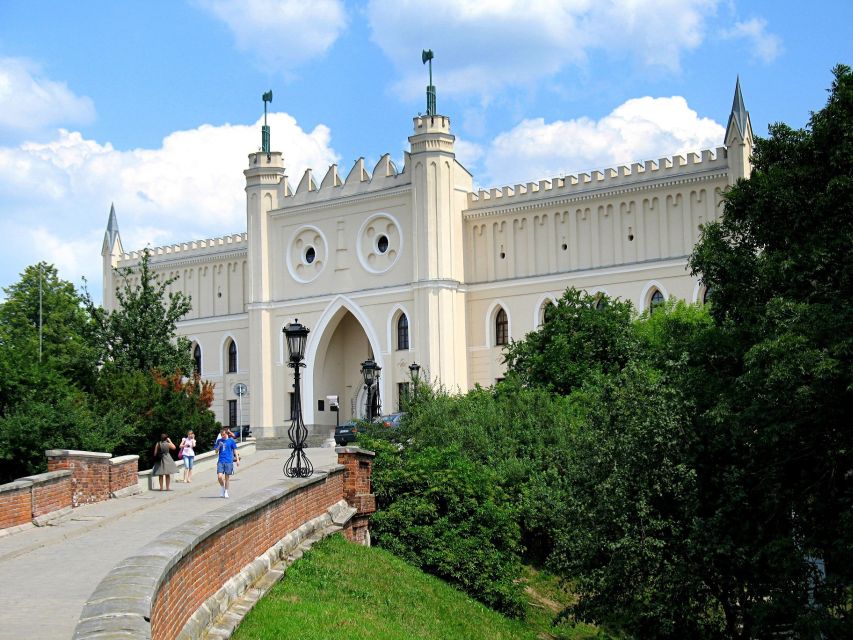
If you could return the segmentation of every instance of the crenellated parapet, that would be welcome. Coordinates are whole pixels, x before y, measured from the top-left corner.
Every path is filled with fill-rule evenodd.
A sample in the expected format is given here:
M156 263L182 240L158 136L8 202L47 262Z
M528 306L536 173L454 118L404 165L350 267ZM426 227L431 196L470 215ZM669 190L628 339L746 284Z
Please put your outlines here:
M323 202L341 198L371 193L411 184L411 177L407 169L410 155L406 152L404 169L399 172L389 154L382 155L371 172L367 170L363 157L356 160L346 177L342 179L336 164L331 165L318 185L312 169L306 169L295 190L292 190L285 178L279 189L280 201L285 208L311 203Z
M232 250L246 250L248 238L247 232L219 237L150 248L148 250L153 258L181 258L200 257L206 254ZM137 250L120 254L118 258L120 262L136 261L141 259L145 250Z
M627 165L564 176L516 185L469 193L467 201L467 216L480 216L490 209L526 205L536 201L567 197L593 195L610 190L641 188L645 186L658 186L660 182L688 179L727 172L728 168L727 147L718 147L714 150L704 150L700 153L690 152L686 156L678 155Z

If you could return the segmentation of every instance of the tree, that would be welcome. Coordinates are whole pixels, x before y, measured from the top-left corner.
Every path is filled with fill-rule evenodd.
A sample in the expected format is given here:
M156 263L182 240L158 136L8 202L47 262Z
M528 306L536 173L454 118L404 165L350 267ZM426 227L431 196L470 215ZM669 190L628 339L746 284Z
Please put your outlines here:
M853 633L849 614L853 601L853 434L850 424L853 339L853 251L853 76L849 67L838 65L826 108L813 114L806 130L794 130L783 124L772 125L769 139L757 139L751 179L739 181L726 195L723 219L706 226L690 261L691 269L713 290L712 314L723 338L713 358L725 365L716 391L697 417L706 457L698 472L707 497L705 534L712 569L719 574L719 598L726 605L730 634L751 638L779 627L813 634L815 626L831 638ZM817 567L825 562L825 580Z
M168 292L170 285L176 281L177 277L161 279L150 269L150 253L146 248L137 267L120 268L116 271L124 284L115 291L119 307L110 313L95 305L87 295L87 307L97 323L98 333L103 350L101 356L104 362L110 361L119 371L146 371L158 370L169 373L179 370L187 373L193 370L193 365L189 342L183 337L175 337L177 324L192 308L190 299L181 292Z
M82 390L92 389L96 375L97 349L94 339L94 324L84 305L84 300L72 283L59 279L55 266L42 262L26 268L18 282L4 289L7 298L0 306L0 343L3 352L0 356L0 366L4 375L0 376L0 416L13 404L22 387L33 387L39 371L51 371L71 381Z
M636 351L636 341L631 329L632 309L630 302L613 300L603 295L590 295L570 287L549 314L548 319L539 329L528 334L524 340L507 345L505 353L508 374L515 377L523 384L532 384L566 396L594 371L610 373L620 370Z

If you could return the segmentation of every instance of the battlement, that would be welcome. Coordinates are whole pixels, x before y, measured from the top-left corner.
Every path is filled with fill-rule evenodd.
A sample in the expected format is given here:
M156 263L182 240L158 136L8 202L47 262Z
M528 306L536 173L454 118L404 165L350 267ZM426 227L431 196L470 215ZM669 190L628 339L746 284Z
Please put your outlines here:
M318 186L314 178L312 169L306 169L295 191L292 190L286 179L282 181L279 194L283 208L373 192L411 183L411 178L407 171L410 156L406 152L404 169L399 172L388 154L382 155L371 173L366 169L363 157L356 160L345 179L341 179L337 164L332 164Z
M149 249L152 258L166 258L170 257L185 258L203 255L211 252L232 249L247 249L248 233L240 233L214 238L200 240L165 246L155 247ZM119 262L134 261L141 259L144 250L136 250L118 255Z
M658 180L663 180L728 169L727 147L718 147L714 150L704 150L699 153L692 152L687 154L661 158L656 161L649 160L616 167L531 182L487 190L481 189L476 193L468 193L468 211L517 204L544 199L637 185Z

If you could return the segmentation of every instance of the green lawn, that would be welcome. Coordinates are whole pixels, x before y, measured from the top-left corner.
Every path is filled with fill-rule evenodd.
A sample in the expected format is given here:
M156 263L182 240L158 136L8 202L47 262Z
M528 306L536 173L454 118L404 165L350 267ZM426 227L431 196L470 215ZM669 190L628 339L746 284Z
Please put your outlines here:
M436 578L425 574L385 551L351 544L338 534L319 543L304 557L289 568L284 578L256 606L239 627L234 637L238 640L276 640L291 636L320 640L345 639L349 640L474 639L519 639L542 640L548 638L595 638L595 630L590 627L563 628L558 631L549 626L562 594L552 577L531 571L526 576L531 603L527 620L511 620L495 612Z

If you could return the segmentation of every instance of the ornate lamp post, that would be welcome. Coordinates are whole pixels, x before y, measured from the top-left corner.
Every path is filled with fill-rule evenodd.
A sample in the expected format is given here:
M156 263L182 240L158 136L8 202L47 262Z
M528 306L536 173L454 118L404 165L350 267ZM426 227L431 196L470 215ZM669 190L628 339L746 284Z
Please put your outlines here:
M301 324L295 319L293 323L289 323L282 329L286 337L289 356L288 366L294 369L294 408L292 418L292 423L288 431L290 446L293 450L285 464L283 470L286 477L295 478L310 477L313 473L313 466L304 452L304 446L307 435L307 430L303 421L301 403L300 368L307 366L302 361L304 357L306 341L309 329Z
M408 366L409 367L412 384L412 388L413 400L416 400L417 391L417 387L419 382L419 377L420 365L414 362Z
M368 421L372 421L378 414L381 407L379 392L379 381L381 369L374 360L368 359L362 363L361 371L367 391L366 404L366 413ZM374 415L374 406L377 413ZM375 396L370 393L374 391ZM373 400L374 396L375 402Z

